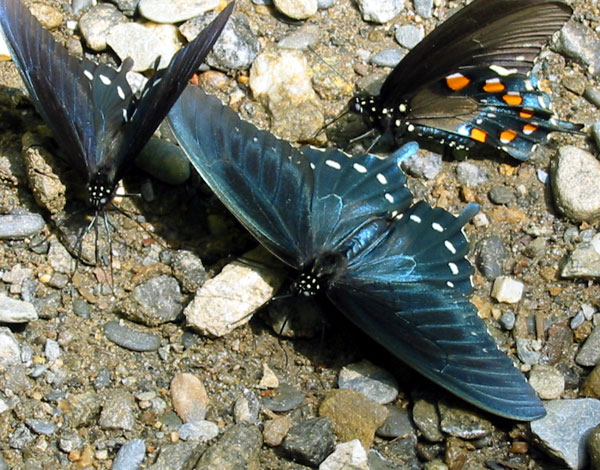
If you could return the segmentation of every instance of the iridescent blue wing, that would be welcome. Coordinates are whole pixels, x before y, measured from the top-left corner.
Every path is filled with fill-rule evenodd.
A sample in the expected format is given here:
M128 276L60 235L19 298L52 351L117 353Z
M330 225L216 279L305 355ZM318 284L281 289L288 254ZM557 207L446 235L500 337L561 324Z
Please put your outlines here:
M167 117L176 137L198 172L226 206L258 240L283 261L298 269L323 251L333 249L354 230L371 217L402 209L410 204L410 194L404 185L405 178L398 166L398 160L406 154L413 154L417 146L411 145L400 151L396 157L384 160L371 156L351 157L336 149L322 151L311 147L296 148L243 120L232 110L196 88L188 86Z
M358 326L392 353L427 377L464 399L490 412L513 419L530 420L543 416L545 412L539 399L509 358L499 350L473 306L466 296L473 291L470 279L473 269L465 257L468 250L468 242L460 229L477 212L477 205L471 203L458 218L441 209L434 209L422 202L410 208L394 221L384 239L372 249L350 260L347 271L334 282L327 294L331 301Z

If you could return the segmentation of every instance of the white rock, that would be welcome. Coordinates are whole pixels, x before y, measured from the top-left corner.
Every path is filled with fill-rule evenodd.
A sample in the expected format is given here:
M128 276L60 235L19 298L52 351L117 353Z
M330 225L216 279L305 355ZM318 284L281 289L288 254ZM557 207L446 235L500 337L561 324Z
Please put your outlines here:
M382 24L387 22L399 14L404 9L404 0L357 0L357 5L364 20Z
M4 327L0 327L0 364L17 364L20 360L20 349L18 343L9 328Z
M209 280L198 290L194 299L184 310L188 325L198 330L205 335L219 337L248 322L254 312L270 299L281 285L283 281L277 274L265 267L273 265L276 261L260 247L244 255L243 260L237 260L224 267L220 274Z
M220 5L220 0L141 0L138 5L140 14L145 18L158 23L178 23L200 15L216 8Z
M265 389L274 389L279 387L279 380L268 364L264 363L263 366L263 375L258 385L258 388Z
M499 302L514 303L519 302L522 296L524 288L524 284L523 283L508 276L501 276L495 279L492 291L492 297L496 298Z
M106 38L106 42L115 52L121 60L131 57L134 61L133 71L143 72L153 67L156 60L160 55L159 68L166 67L173 56L181 46L178 36L178 29L172 25L153 24L143 25L135 23L126 23L117 25L110 29Z
M318 0L273 0L274 6L281 12L291 18L300 20L308 18L316 13L318 8Z
M367 457L367 453L358 439L353 440L345 443L338 444L335 448L334 452L327 457L319 466L319 470L369 470Z
M0 322L5 323L24 323L38 319L38 316L34 306L31 303L10 298L4 294L0 294Z

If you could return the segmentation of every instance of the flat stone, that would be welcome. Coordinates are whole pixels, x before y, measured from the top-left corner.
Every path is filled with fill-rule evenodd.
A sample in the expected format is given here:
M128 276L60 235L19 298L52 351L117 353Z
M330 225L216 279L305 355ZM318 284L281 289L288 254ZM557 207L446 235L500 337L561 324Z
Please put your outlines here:
M592 222L600 219L600 163L592 154L573 146L564 146L559 149L558 156L552 161L551 170L551 184L555 203L557 207L564 215L572 220L579 222L583 221Z
M191 421L184 424L178 429L179 438L185 441L207 442L218 436L219 432L218 426L213 422L205 420L199 421Z
M179 23L200 15L208 11L216 9L220 4L220 0L140 0L138 5L139 13L146 19L159 23Z
M395 67L402 59L405 55L405 52L403 50L396 48L388 48L390 49L385 49L374 55L370 60L371 63L378 66L387 67Z
M560 398L565 388L565 378L555 367L548 365L535 365L532 369L529 376L529 383L542 400L551 400Z
M146 447L145 442L141 439L132 439L124 444L119 450L112 465L111 470L133 470L138 469L144 459L146 451Z
M148 333L130 327L121 321L112 321L105 324L104 329L104 333L109 340L127 349L140 352L157 350L160 346L162 340L156 334Z
M433 442L441 442L444 437L440 430L440 420L436 405L432 401L425 399L417 399L414 404L413 409L413 417L414 423L428 441Z
M402 46L408 49L411 49L419 43L424 37L424 29L422 25L417 26L411 25L404 25L396 27L394 34L396 41Z
M388 411L385 407L367 398L363 395L353 390L347 389L331 390L326 396L319 408L319 415L330 419L336 436L342 441L348 441L359 438L365 449L369 449L372 444L375 432L385 421Z
M200 421L205 418L208 405L208 396L205 388L201 380L194 375L189 373L180 373L173 377L170 388L173 405L177 413L184 423L192 421Z
M25 214L4 215L0 215L0 240L13 239L23 239L37 234L41 232L45 226L45 222L41 215L37 214L31 214L23 213Z
M270 394L266 396L262 397L262 404L267 408L275 412L285 412L295 408L303 402L305 398L303 394L296 388L286 383L281 383L279 387Z
M35 308L31 303L11 298L1 293L0 294L0 322L5 323L24 323L38 319L38 316Z
M107 391L98 423L102 429L118 429L127 431L131 431L135 424L135 418L134 411L137 407L133 398L129 393L124 390L118 389Z
M379 436L389 438L399 438L397 437L405 438L412 435L416 439L416 433L407 409L394 406L388 406L388 415L386 418L384 423L377 429L376 434Z
M576 363L582 366L589 367L593 367L600 363L600 326L596 326L581 347L575 358Z
M587 465L586 440L593 430L600 422L600 400L590 398L549 401L545 403L546 416L530 423L531 431L544 448L547 453L559 459L571 469L583 469Z
M262 436L258 428L255 426L244 424L238 424L229 427L224 431L219 440L204 452L194 470L213 470L217 469L222 470L257 469L261 468L259 461L259 454L262 444Z
M197 442L183 442L181 441L174 444L161 445L160 449L160 453L154 464L149 467L149 470L155 470L192 469L202 454L205 450L205 446Z
M304 50L316 44L320 35L320 30L318 26L310 24L307 24L302 27L292 32L280 40L277 44L279 48Z
M248 322L254 312L271 299L282 283L282 279L274 272L263 266L269 266L273 258L260 248L248 253L243 257L259 262L252 265L245 261L235 261L225 266L219 274L206 282L197 292L191 303L185 308L184 312L188 325L206 335L216 337L224 336L236 328Z
M504 274L504 265L509 255L509 250L506 244L502 238L496 235L492 235L482 239L477 243L476 250L477 255L476 262L483 275L489 280L498 278Z
M489 435L493 432L494 428L491 422L481 416L476 412L470 408L466 408L461 405L451 404L442 400L439 403L439 408L441 419L440 424L441 430L450 435L456 437L463 439L479 439Z

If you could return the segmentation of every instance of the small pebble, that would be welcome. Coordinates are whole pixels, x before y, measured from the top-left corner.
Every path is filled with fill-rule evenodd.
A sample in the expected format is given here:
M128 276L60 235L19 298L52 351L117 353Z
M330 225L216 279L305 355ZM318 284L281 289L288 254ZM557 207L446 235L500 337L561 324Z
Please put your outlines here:
M261 49L261 46L257 36L250 26L245 16L231 16L215 44L206 59L206 63L210 66L218 69L235 70L244 70L249 68L255 60ZM188 41L192 40L216 17L216 13L209 13L209 14L194 18L180 26L180 31Z
M205 388L201 380L194 375L189 373L180 373L173 377L170 388L173 405L177 413L183 422L201 421L205 419L208 403L208 396Z
M498 278L504 274L504 266L509 254L509 250L506 244L502 238L496 235L491 235L480 240L476 246L476 262L478 267L486 279L490 280Z
M300 463L315 467L319 465L334 449L334 437L331 423L329 419L325 418L311 418L292 427L282 444L283 450L291 457Z
M112 465L111 470L137 470L140 466L145 457L146 447L145 442L141 439L132 439L124 444L119 450Z
M38 315L35 308L31 303L14 299L0 293L0 322L5 323L24 323L38 319Z
M509 310L503 313L500 319L500 323L505 330L509 331L513 329L515 325L516 319L515 313Z
M37 434L47 435L51 435L55 433L55 428L54 424L48 421L43 420L39 419L27 418L25 421L26 425L34 432Z
M109 340L129 350L141 352L158 350L162 341L157 335L150 333L146 333L130 327L121 321L112 321L105 324L104 329L104 333Z
M413 420L416 426L427 440L431 442L441 442L444 437L440 430L440 420L436 406L433 401L424 399L417 399L414 404L413 409Z
M233 412L234 419L236 423L258 424L258 416L260 409L260 403L256 395L251 391L247 389L243 389L241 394L236 401L234 405Z
M570 328L574 330L578 328L582 325L583 325L586 320L582 311L580 311L573 317L572 317L569 324Z
M336 445L334 452L329 455L319 466L319 470L370 470L368 463L367 454L359 440L354 440Z
M411 49L419 43L424 37L424 29L422 25L417 26L411 25L404 25L398 26L395 30L395 38L398 43L402 46L408 49Z
M128 431L132 430L135 424L135 417L134 412L137 408L133 398L127 391L120 389L109 390L106 396L100 417L98 423L101 428L106 429L116 429Z
M392 439L400 437L404 438L408 436L413 436L416 440L416 433L407 409L393 406L388 406L388 414L383 424L377 429L376 434L379 436Z
M6 327L0 327L0 364L5 365L12 364L16 364L20 362L20 350L19 345L12 333L10 329Z
M8 440L8 444L11 448L16 449L22 449L28 446L32 442L34 441L35 437L29 429L23 425L19 425L11 434Z
M600 162L592 154L573 146L564 146L559 149L557 158L552 161L551 170L552 177L551 182L554 200L559 210L570 219L578 222L585 221L592 222L600 218Z
M431 18L432 16L433 8L434 4L434 0L414 0L413 2L416 13L423 18Z
M438 403L441 419L440 424L441 430L450 435L456 437L463 439L479 439L489 435L493 432L494 428L491 422L481 416L475 411L465 408L461 406L448 403L442 400Z
M460 184L466 185L470 187L475 187L485 182L489 179L486 171L475 164L467 161L463 161L458 164L456 168L457 178Z
M391 0L383 2L379 0L357 0L357 4L363 20L371 22L383 24L389 21L399 14L404 8L404 0Z
M202 456L193 470L238 469L257 469L262 468L259 459L259 451L262 445L262 436L257 426L242 424L236 424L227 428L220 437L218 441L202 454Z
M263 389L271 389L279 387L279 380L268 364L264 363L263 366L263 374L261 379L258 385L258 388Z
M600 327L596 326L580 348L575 358L575 362L581 366L590 367L596 366L600 361Z
M398 392L398 384L394 376L387 371L375 365L368 361L364 360L363 361L346 366L340 371L338 382L339 389L352 389L362 394L372 400L378 403L383 404L389 403L396 399Z
M186 423L179 427L178 432L180 439L187 441L207 442L215 438L219 433L219 429L216 423L205 420L201 420L199 421L191 421Z
M533 366L529 376L529 383L537 393L541 399L548 400L559 399L562 395L565 388L565 378L557 369L552 366L539 364Z
M560 275L564 278L570 279L575 278L600 278L600 234L594 236L591 242L583 242L577 245L574 250L567 255L567 259L562 265Z
M401 49L395 48L389 48L381 51L372 57L370 60L371 63L378 66L389 67L394 67L401 61L405 54Z
M4 215L0 215L0 240L15 239L23 239L37 234L42 231L45 225L44 219L38 214L31 214L23 213L25 214Z
M55 341L50 339L46 339L45 347L44 349L44 353L48 362L51 363L55 361L59 358L61 353L59 344Z
M517 338L516 341L517 354L520 360L525 364L533 365L538 363L541 356L541 352L542 344L540 340L528 338Z
M274 6L282 13L292 19L302 20L310 17L317 13L318 5L317 0L273 0Z
M280 40L277 44L279 48L304 50L315 45L319 39L320 30L316 25L308 24L303 27L289 34Z
M500 302L512 303L516 303L520 301L524 290L524 285L523 283L508 276L501 276L496 278L494 282L491 295Z
M415 155L402 160L401 164L402 169L414 176L430 180L435 179L442 169L442 156L436 153L420 151Z
M292 426L292 420L287 416L279 416L275 418L268 420L264 423L263 434L264 443L272 447L276 447L280 445Z
M262 405L274 412L285 412L295 408L303 402L305 398L301 392L287 383L281 383L279 387L273 391L273 393L262 397Z
M499 185L494 187L489 191L488 195L491 201L495 204L507 204L511 203L515 201L515 195L512 189L505 185Z

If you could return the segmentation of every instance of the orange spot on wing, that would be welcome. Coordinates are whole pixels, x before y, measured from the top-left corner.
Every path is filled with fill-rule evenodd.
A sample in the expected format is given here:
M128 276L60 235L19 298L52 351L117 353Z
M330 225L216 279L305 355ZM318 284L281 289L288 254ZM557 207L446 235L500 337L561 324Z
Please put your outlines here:
M518 94L508 94L508 93L503 96L503 100L509 105L512 106L516 106L521 105L523 100L521 96Z
M524 132L527 136L528 135L536 131L539 127L536 125L528 123L523 126L523 134Z
M504 91L506 87L505 86L502 82L498 81L486 81L486 83L483 88L484 91L490 93L495 93Z
M517 132L516 132L512 130L505 130L500 133L500 141L503 143L508 143L513 141L517 136Z
M534 112L531 110L524 109L520 111L519 116L524 119L530 119L534 116Z
M480 129L473 128L470 133L470 137L474 140L483 143L485 142L487 137L487 133L484 131Z
M459 73L454 74L446 77L446 83L448 87L454 91L458 91L464 88L470 84L471 80L463 75Z

